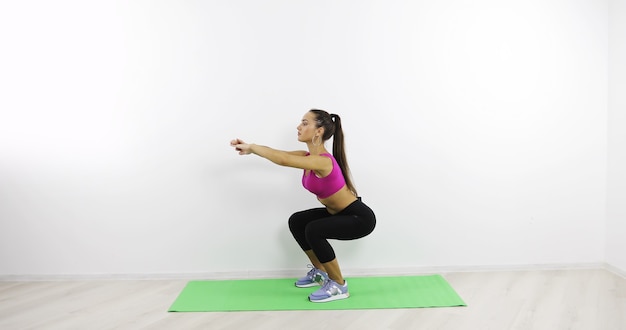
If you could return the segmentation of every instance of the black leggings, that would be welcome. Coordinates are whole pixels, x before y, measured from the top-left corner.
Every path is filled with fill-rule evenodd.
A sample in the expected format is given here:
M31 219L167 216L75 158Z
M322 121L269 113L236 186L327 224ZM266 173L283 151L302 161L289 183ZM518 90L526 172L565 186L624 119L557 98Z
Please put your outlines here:
M294 213L289 219L289 228L295 239L300 246L304 251L312 249L320 262L325 263L335 259L335 254L333 249L327 240L328 239L349 240L361 238L369 234L374 230L376 223L375 213L359 199L337 214L332 215L324 208L316 208Z

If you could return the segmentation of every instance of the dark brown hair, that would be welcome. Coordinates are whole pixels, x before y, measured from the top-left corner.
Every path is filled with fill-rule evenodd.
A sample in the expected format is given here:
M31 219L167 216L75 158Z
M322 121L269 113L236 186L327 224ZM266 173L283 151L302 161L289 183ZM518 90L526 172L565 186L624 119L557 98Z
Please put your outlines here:
M333 137L333 147L332 152L343 174L346 184L350 191L352 191L355 196L358 196L355 188L352 182L351 175L345 154L344 139L341 123L341 118L335 114L330 114L326 111L318 109L311 109L310 111L315 115L316 121L316 127L324 127L324 134L322 137L323 142Z

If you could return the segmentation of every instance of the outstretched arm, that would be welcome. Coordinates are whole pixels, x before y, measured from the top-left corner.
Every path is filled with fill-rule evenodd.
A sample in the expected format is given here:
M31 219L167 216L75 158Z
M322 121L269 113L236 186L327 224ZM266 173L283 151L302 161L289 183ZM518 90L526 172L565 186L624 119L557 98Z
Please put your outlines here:
M239 139L231 140L231 145L242 155L254 154L267 159L276 164L283 166L320 171L328 171L332 170L332 162L329 157L319 156L306 156L306 151L294 151L290 152L279 150L264 146L253 144L248 144Z

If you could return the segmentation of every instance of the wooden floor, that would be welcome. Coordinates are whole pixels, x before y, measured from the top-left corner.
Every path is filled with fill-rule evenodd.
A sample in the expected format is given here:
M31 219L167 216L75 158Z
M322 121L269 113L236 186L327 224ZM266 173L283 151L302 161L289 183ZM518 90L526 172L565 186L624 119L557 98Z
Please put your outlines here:
M466 272L442 274L466 302L469 307L375 310L190 313L168 313L167 310L186 284L186 280L98 281L13 282L0 282L0 329L255 329L396 329L400 330L413 329L493 330L520 329L557 330L562 329L599 330L626 330L626 279L604 270L543 270L537 271Z

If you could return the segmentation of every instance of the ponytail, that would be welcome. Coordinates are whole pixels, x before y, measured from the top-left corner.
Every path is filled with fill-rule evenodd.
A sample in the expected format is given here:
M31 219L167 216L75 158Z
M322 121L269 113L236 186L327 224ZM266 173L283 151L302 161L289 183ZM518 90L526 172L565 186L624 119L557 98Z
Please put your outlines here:
M332 135L333 139L333 148L332 150L333 156L336 160L342 172L348 188L355 196L358 196L357 192L353 183L345 152L344 137L341 122L341 118L336 114L329 114L325 110L312 109L311 112L315 113L317 118L317 127L324 127L324 136L322 137L323 141L328 140Z

